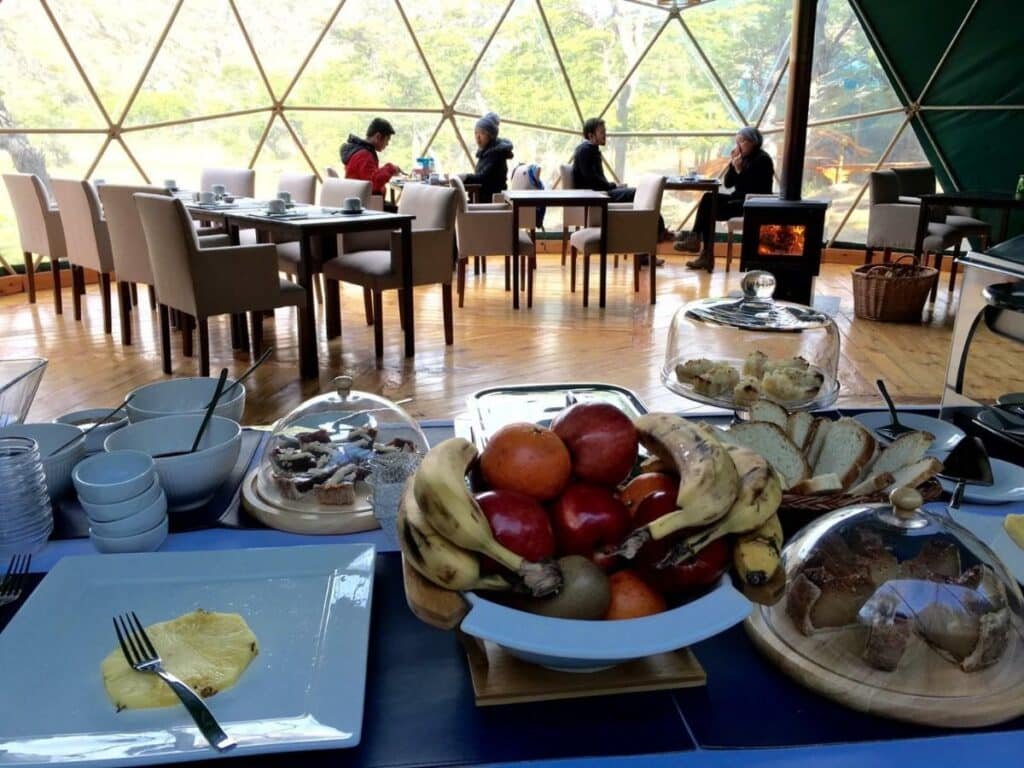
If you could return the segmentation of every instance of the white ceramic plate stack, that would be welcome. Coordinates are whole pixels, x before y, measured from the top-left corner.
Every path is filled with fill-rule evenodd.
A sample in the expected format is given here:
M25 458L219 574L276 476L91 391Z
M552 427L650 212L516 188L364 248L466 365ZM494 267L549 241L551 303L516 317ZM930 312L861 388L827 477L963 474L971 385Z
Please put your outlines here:
M53 517L43 469L39 456L38 444L30 438L13 436L0 439L0 554L3 558L20 553L35 553L43 547L53 529Z
M90 525L90 538L97 550L107 553L155 551L164 542L168 533L167 500L158 478L153 457L139 451L124 450L97 454L79 463L73 474L73 480L80 502L88 517Z

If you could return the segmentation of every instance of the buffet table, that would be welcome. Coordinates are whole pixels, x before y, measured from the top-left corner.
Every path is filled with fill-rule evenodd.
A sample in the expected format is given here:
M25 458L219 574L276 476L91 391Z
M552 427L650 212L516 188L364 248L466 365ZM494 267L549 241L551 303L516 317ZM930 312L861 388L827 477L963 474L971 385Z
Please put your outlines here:
M428 627L413 616L405 604L399 555L390 536L380 531L344 536L303 536L256 528L222 526L171 535L161 551L310 546L344 541L373 543L377 549L362 740L356 749L303 752L300 760L287 753L244 758L239 764L258 766L329 766L550 765L630 765L816 765L899 765L960 766L968 754L983 765L1019 765L1024 741L1024 718L991 728L960 731L927 728L865 715L834 703L799 686L760 656L738 626L692 648L708 675L705 688L480 708L475 707L465 656L456 635ZM51 541L34 560L34 570L49 570L62 556L95 555L87 539ZM432 443L451 433L450 423L431 423L425 429ZM7 625L25 599L0 609L0 627ZM988 514L1024 513L1024 503L987 508ZM963 512L984 514L985 508L964 504ZM238 512L233 526L244 526L246 514Z

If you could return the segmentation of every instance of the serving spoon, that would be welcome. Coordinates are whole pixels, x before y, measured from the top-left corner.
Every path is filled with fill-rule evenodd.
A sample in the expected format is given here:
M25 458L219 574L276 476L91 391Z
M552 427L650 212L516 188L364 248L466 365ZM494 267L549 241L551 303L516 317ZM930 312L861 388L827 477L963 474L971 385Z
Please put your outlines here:
M98 427L106 423L120 411L125 408L134 396L134 393L128 395L122 403L89 427L60 446L48 453L44 458L48 458L58 453L75 442L86 437L92 431Z
M152 459L163 458L167 458L190 454L196 452L202 437L207 427L215 409L220 399L224 392L224 386L228 373L228 368L223 368L218 379L213 398L208 405L201 424L190 449L177 451L167 452L153 455Z

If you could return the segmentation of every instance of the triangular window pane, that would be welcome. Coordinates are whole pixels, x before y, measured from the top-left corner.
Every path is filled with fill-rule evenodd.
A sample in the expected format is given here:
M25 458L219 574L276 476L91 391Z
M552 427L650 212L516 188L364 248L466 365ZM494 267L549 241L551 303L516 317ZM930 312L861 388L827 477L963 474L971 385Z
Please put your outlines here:
M146 180L131 160L120 141L111 141L105 149L90 177L95 181L99 179L108 183L123 184L145 184ZM163 179L154 179L150 177L150 183L161 184ZM129 142L128 146L134 155L134 150ZM125 140L130 142L130 138Z
M111 119L118 120L174 7L172 0L151 0L147 2L123 1L98 4L77 2L65 3L51 3L50 6Z
M639 5L605 0L583 3L572 0L545 0L543 6L584 118L600 114L646 47L669 17L665 11Z
M342 8L327 35L320 44L288 99L289 104L303 105L359 107L375 110L388 106L402 108L440 109L442 104L393 0L348 0Z
M125 124L133 126L270 106L271 100L229 4L196 2L183 4L129 112Z
M791 0L771 0L759 2L748 0L717 0L713 3L695 7L682 16L718 76L749 123L754 124L763 110L777 76L788 56L792 9Z
M451 101L464 82L479 54L508 4L508 0L491 0L487 2L467 3L463 0L432 0L431 2L405 3L403 7L417 35L420 45L446 100Z
M501 26L457 104L459 111L472 114L480 114L490 111L539 126L577 130L580 121L536 4L532 2L517 2Z
M340 0L302 0L301 12L283 8L280 0L246 0L236 4L244 24L276 97L280 99L290 84L338 5Z
M0 70L3 74L0 89L0 123L20 128L49 129L72 128L106 128L108 124L75 67L71 58L38 0L8 0L0 4Z

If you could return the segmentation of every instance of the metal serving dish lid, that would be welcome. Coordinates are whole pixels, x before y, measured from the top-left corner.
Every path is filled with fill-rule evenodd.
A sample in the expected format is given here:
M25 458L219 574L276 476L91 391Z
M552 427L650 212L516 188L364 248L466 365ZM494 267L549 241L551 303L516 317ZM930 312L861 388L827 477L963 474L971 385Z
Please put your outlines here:
M770 272L755 270L746 274L741 283L743 297L739 299L727 297L705 299L689 304L686 309L688 315L703 320L745 329L771 331L796 331L825 327L833 322L826 314L807 306L788 302L775 301L773 297L776 286L776 279Z

